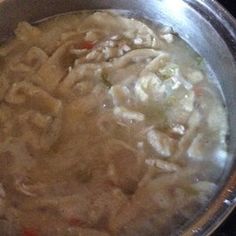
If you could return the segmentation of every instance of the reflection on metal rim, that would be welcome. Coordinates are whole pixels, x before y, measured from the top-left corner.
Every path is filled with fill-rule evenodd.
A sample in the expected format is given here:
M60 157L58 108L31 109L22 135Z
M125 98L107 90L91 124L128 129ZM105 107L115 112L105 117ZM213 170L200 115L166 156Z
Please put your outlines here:
M236 206L236 164L234 163L230 174L226 184L223 185L219 193L205 211L202 215L199 216L197 221L196 221L184 231L183 235L211 235L216 229L227 217L234 209ZM197 1L185 0L186 4L187 3L195 9L202 15L208 16L210 15L212 17L207 17L209 21L217 31L222 37L226 43L234 58L236 61L236 19L216 1ZM234 149L232 158L236 159L235 158L235 151Z

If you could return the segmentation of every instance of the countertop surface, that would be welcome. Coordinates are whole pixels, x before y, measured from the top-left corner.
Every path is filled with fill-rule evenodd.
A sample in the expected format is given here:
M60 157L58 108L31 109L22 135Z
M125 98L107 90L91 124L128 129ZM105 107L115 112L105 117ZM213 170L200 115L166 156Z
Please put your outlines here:
M236 208L232 213L219 228L212 236L236 236ZM223 5L236 19L236 1L234 0L219 0L217 1L221 3L222 7Z

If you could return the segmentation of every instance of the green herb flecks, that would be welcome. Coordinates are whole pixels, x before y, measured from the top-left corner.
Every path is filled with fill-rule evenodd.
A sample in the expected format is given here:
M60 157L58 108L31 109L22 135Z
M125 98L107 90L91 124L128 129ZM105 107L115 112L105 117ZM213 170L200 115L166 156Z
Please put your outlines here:
M201 56L197 56L196 59L196 61L197 65L201 67L202 66L203 66L204 61L202 57Z
M178 65L174 64L171 64L166 66L163 68L159 70L161 71L159 71L162 76L163 79L167 79L172 77L172 76L176 75L177 72L179 68Z

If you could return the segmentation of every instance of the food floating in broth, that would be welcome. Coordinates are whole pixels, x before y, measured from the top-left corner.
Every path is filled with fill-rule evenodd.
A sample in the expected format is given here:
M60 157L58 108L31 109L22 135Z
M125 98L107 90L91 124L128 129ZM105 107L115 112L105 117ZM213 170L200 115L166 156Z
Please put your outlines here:
M166 235L176 232L203 206L210 200L217 188L217 182L222 170L220 158L225 158L227 153L226 138L228 130L226 110L220 97L215 83L210 80L198 55L173 33L171 27L149 25L137 20L123 16L116 11L87 12L57 16L33 26L26 22L19 23L13 38L0 47L0 53L0 225L0 231L9 235L39 236L56 235L106 236L110 235L125 236Z

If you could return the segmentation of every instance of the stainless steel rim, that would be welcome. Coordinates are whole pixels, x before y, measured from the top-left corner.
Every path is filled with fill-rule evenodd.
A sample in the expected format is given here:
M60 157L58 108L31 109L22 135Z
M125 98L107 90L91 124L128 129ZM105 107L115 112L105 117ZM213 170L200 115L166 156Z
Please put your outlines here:
M189 225L183 233L184 236L193 235L205 235L207 236L212 234L223 222L236 207L236 164L235 162L231 169L231 173L229 174L227 184L223 186L220 191L215 197L212 202L208 207L193 224ZM228 47L233 57L236 65L236 19L223 7L215 0L204 1L204 0L199 1L185 0L185 2L191 6L208 20L221 36L224 40ZM235 152L236 147L234 147L234 154L233 159L236 158L235 156L236 150Z
M210 0L206 1L204 0L196 1L188 0L184 0L187 4L191 6L197 11L203 15L213 26L217 31L221 33L222 38L224 39L230 50L236 62L236 20L220 3L216 0Z

